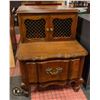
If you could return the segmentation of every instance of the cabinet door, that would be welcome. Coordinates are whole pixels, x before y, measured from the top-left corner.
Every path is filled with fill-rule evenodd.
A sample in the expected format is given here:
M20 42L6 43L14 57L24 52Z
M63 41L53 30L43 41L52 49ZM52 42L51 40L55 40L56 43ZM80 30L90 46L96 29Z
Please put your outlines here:
M63 40L74 39L75 37L77 22L77 15L73 14L59 14L57 15L53 15L50 17L51 19L50 29L51 33L52 36L51 36L53 40Z
M76 79L80 77L80 66L81 68L80 63L80 59L73 59L70 61L69 72L69 79Z
M23 14L19 16L20 21L19 19L20 30L22 31L20 31L21 35L21 41L24 42L28 42L40 40L41 41L42 40L46 40L47 35L46 37L48 30L48 22L47 21L48 17L44 15L39 15L25 14L26 15Z
M40 83L45 82L47 82L52 81L50 82L55 81L66 81L66 80L68 77L68 69L69 61L68 60L64 61L55 60L53 61L47 61L38 63L38 69L39 77L39 81Z

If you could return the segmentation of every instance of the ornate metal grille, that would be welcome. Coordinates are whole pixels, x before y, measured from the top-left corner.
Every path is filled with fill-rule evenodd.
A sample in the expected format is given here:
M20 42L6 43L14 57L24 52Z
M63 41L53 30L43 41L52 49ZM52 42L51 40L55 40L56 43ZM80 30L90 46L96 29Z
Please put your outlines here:
M24 22L26 29L26 38L30 38L28 39L33 38L45 38L46 34L45 36L45 25L46 23L44 19L34 20L26 19Z
M71 28L72 22L72 18L60 19L57 18L53 20L54 29L53 33L53 37L69 37L71 34Z

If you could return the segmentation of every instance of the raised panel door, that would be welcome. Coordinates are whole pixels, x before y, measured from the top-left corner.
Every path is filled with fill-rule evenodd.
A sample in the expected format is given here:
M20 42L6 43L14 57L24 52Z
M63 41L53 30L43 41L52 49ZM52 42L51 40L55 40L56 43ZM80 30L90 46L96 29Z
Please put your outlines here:
M19 21L20 25L19 23L20 27L21 39L22 42L26 42L39 41L46 40L48 36L48 30L49 32L48 26L49 28L48 24L49 26L48 21L48 16L44 15L40 15L26 14L25 15L23 14L22 15L21 14L19 18L20 20Z

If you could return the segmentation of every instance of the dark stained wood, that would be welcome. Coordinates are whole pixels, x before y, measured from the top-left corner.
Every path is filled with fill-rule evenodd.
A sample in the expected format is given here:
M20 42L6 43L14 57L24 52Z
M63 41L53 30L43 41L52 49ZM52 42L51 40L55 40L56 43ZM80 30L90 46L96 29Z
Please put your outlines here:
M59 60L51 60L53 61L39 62L38 65L39 77L39 81L40 83L44 82L55 81L67 80L68 78L68 71L69 61L67 60L61 60L63 61ZM51 71L48 71L49 70Z
M22 83L24 83L26 85L22 88L24 89L28 91L29 91L29 82L27 72L28 74L27 68L25 67L23 62L21 60L20 63L20 67L22 79Z
M54 85L62 86L62 87L66 86L67 82L65 81L54 81L52 82L43 83L39 84L39 86L40 88L38 89L42 89L42 90L49 86Z
M27 62L23 65L26 67L28 74L27 72L28 78L29 83L37 83L37 79L38 81L37 76L37 67L35 63L33 62Z

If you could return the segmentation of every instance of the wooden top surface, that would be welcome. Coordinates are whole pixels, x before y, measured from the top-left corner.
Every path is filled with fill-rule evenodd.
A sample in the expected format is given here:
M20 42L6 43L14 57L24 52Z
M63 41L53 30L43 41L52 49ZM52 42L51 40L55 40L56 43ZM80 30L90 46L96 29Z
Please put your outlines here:
M55 13L68 12L72 12L76 13L79 11L77 9L69 8L68 8L65 6L27 6L23 5L21 6L17 9L17 13Z
M56 41L54 42L41 42L25 43L20 43L17 51L16 57L20 60L45 60L51 58L70 58L74 57L85 56L87 55L87 51L76 41Z

